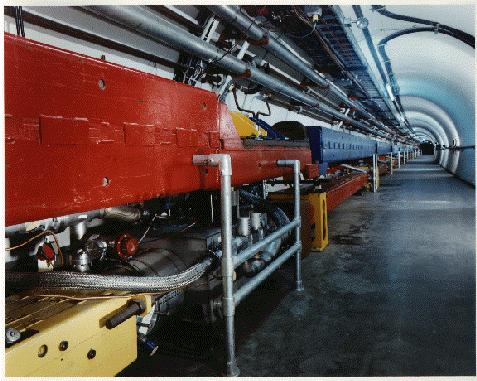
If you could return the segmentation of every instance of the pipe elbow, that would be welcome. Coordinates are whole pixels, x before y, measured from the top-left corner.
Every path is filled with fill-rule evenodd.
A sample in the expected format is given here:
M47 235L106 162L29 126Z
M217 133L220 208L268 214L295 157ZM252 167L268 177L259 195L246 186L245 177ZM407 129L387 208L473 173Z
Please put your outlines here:
M211 154L209 155L193 155L193 164L196 165L214 166L219 167L222 176L232 176L232 167L231 156L227 154Z

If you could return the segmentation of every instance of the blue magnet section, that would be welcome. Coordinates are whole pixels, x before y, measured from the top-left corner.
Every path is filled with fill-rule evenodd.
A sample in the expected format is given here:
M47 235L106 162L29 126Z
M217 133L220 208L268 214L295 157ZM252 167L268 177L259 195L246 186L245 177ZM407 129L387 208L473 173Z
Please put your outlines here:
M313 161L321 164L326 163L347 161L370 157L376 152L376 140L369 139L334 130L327 128L316 126L306 126Z
M387 142L376 141L376 153L380 155L383 155L391 153L393 149L392 144Z

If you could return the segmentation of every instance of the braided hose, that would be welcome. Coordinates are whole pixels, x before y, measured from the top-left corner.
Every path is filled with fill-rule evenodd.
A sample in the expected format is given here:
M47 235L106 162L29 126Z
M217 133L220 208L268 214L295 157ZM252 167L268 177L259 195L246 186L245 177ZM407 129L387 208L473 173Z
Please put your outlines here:
M201 277L212 264L212 258L206 258L197 264L180 273L173 275L160 277L154 276L101 275L72 272L6 272L6 282L8 286L17 289L43 288L48 289L77 290L106 290L140 292L165 292L186 287Z

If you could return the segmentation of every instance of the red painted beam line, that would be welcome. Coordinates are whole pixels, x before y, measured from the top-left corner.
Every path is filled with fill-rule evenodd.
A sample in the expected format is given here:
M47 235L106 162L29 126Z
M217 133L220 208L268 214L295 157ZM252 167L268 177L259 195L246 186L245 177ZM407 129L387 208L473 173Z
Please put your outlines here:
M332 184L324 189L327 194L327 208L328 212L332 210L342 203L354 194L361 189L365 187L368 181L368 174L354 174L343 177L339 182Z
M215 94L162 78L11 35L5 33L5 132L6 226L29 221L112 206L203 189L218 189L220 185L217 169L197 167L191 163L194 154L228 153L232 156L234 185L248 183L289 173L290 169L276 167L275 162L280 159L299 159L303 170L311 161L311 152L305 148L279 147L244 147L231 121L226 106L218 102Z

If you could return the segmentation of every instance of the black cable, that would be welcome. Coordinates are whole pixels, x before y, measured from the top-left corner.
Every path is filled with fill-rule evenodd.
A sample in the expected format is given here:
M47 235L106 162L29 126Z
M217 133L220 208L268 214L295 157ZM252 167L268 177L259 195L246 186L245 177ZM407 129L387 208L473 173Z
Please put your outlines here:
M386 10L385 6L379 5L373 5L371 10L376 11L382 15L393 19L428 25L428 27L410 28L393 33L381 40L378 45L379 53L384 63L391 85L392 91L395 97L395 105L404 116L404 110L400 100L399 87L395 78L390 60L386 52L385 47L386 43L400 36L421 32L431 32L445 34L457 39L461 41L475 49L475 37L463 31L446 25L442 25L433 21L405 15L398 15ZM354 11L358 17L362 17L361 7L353 6ZM405 124L408 129L412 130L408 121L405 117ZM368 46L371 44L367 40Z
M22 37L25 37L25 32L23 18L22 11L22 7L20 6L18 7L19 11L19 17L21 33Z
M266 211L274 221L278 227L286 225L290 221L286 215L280 208L273 205L260 197L253 194L242 189L240 189L239 192L240 196L247 202L257 207Z
M19 12L18 7L15 6L14 9L14 16L16 27L17 35L21 36L21 29L19 16Z
M380 54L383 61L389 78L392 91L396 99L395 104L402 114L404 110L400 100L400 90L396 80L395 75L393 71L391 61L389 57L386 52L385 45L390 41L401 36L415 33L424 32L434 32L436 31L435 27L421 27L417 28L412 28L401 30L397 32L391 34L381 40L378 45L379 54ZM452 32L443 28L441 31L440 26L438 29L439 33L446 34L454 37ZM412 129L411 128L406 117L405 120L405 124L408 129Z
M311 31L305 35L301 36L294 35L289 33L284 35L287 35L285 36L301 39L303 39L310 36L315 32L318 22L314 22L313 25L313 27Z
M405 15L399 15L386 10L385 6L379 5L373 5L372 7L373 11L376 11L382 15L390 18L398 20L411 22L420 24L432 26L432 30L438 33L446 34L455 38L471 46L475 49L475 37L461 30L429 20Z

